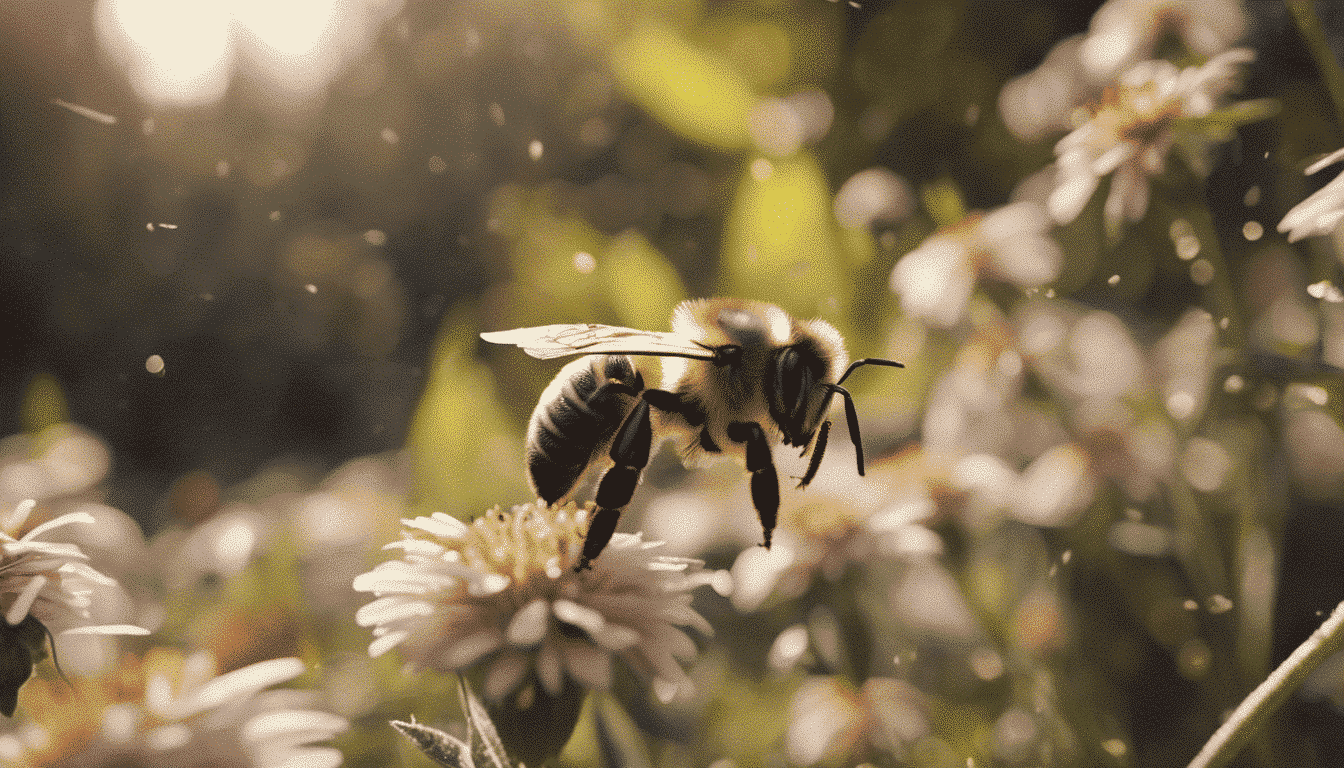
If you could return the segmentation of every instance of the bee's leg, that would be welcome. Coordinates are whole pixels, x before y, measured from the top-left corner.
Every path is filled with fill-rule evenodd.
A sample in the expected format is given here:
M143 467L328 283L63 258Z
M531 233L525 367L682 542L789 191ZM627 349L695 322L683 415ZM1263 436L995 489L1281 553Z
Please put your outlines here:
M731 422L727 428L727 435L732 441L746 444L746 468L751 474L751 495L762 525L764 534L763 546L769 550L780 501L779 484L766 436L761 426L755 422Z
M828 419L822 423L813 446L808 468L796 487L800 489L805 488L814 478L818 471L823 456L827 446L831 423Z
M707 415L701 406L677 393L658 389L646 389L640 395L653 406L664 412L677 413L692 427L698 427L704 424L707 419Z
M612 537L619 519L621 509L629 503L644 468L648 463L652 442L652 433L649 404L640 398L626 417L614 438L609 454L615 464L603 474L596 491L596 511L587 533L582 554L575 570L583 570L591 567L591 562L596 559Z
M661 411L679 414L691 428L701 428L709 418L700 404L677 393L664 390L649 389L642 392L641 396ZM700 429L698 436L699 448L709 453L718 453L722 450L714 441L707 429Z

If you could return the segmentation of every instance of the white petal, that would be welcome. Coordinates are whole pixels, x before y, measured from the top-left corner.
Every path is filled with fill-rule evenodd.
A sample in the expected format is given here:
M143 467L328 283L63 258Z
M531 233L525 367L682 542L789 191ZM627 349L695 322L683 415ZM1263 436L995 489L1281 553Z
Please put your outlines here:
M510 651L501 655L490 667L486 676L484 689L487 699L498 701L518 687L529 668L528 655L514 651Z
M563 681L563 673L558 650L553 640L543 644L538 652L536 664L538 676L548 694L552 696L558 696L562 689Z
M431 603L419 600L408 600L402 597L388 597L378 599L358 609L356 615L356 623L361 626L369 626L385 624L432 615L435 609Z
M304 672L306 668L304 662L296 658L281 658L256 663L215 678L196 690L190 698L191 711L196 712L217 707L227 702L251 695L267 687L290 680Z
M37 526L22 537L21 541L27 542L37 538L47 531L73 523L96 524L95 518L87 512L72 512L57 517Z
M553 610L558 619L572 625L582 628L590 634L594 635L602 630L606 623L602 614L595 610L568 600L561 599L554 601Z
M368 650L368 654L370 658L376 658L382 655L403 641L411 634L409 630L403 630L401 631L387 632L370 643Z
M546 600L541 598L536 598L518 611L510 622L506 630L506 637L509 643L516 646L528 646L536 644L544 637L548 627L549 610L550 606Z
M497 630L491 629L485 629L468 636L456 642L445 656L444 663L448 668L459 669L469 666L483 656L497 649L503 643L503 638Z
M135 635L142 636L151 634L150 630L139 626L124 624L111 625L82 626L64 630L59 635Z
M606 690L610 688L612 677L612 667L610 654L588 643L575 642L567 644L562 649L566 669L575 680L585 687L594 690Z
M242 729L242 736L246 741L280 740L289 745L297 746L311 742L331 738L334 734L346 731L349 723L343 718L330 713L310 710L280 710L257 715L247 722Z

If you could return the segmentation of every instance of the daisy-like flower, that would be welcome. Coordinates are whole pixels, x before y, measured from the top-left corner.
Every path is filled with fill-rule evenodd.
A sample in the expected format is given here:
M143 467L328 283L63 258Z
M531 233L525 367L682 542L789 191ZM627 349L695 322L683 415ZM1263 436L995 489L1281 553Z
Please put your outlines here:
M1094 14L1088 33L1067 38L1055 46L1037 68L1008 82L999 95L999 109L1008 128L1021 140L1031 142L1057 131L1069 130L1076 110L1097 99L1116 76L1141 61L1188 52L1205 60L1225 51L1245 34L1245 16L1240 0L1110 0ZM1179 41L1184 52L1170 51L1166 43Z
M663 701L691 694L691 683L678 660L695 657L696 645L680 626L691 626L709 635L712 627L691 606L691 589L709 583L724 592L726 576L702 570L702 561L656 554L661 543L644 541L641 535L616 534L591 570L575 571L591 512L572 503L548 508L539 501L514 507L509 513L494 509L469 525L442 513L404 520L403 539L384 547L402 551L402 558L385 562L354 580L354 588L378 597L357 612L358 624L373 627L372 657L399 646L411 666L448 672L485 664L484 693L495 702L521 688L519 700L523 710L533 694L532 678L552 697L560 695L567 677L588 689L606 689L612 684L612 657L619 656L638 672L653 679L654 690Z
M1342 174L1296 205L1286 214L1277 227L1279 232L1287 233L1289 242L1295 242L1306 237L1328 234L1334 231L1344 217L1344 174ZM1305 174L1311 175L1344 159L1344 149L1340 149L1322 158L1307 168Z
M982 272L1009 283L1028 288L1044 285L1057 277L1063 258L1061 249L1048 233L1051 222L1039 205L1029 201L1019 201L987 213L968 216L960 223L934 235L899 260L890 276L890 288L900 297L904 311L938 327L951 327L961 320L972 293L977 275Z
M1051 216L1062 225L1074 220L1094 193L1102 177L1114 174L1104 211L1106 223L1114 230L1122 220L1138 221L1146 212L1149 198L1149 178L1164 172L1167 154L1177 140L1180 123L1208 117L1232 88L1241 66L1255 59L1253 51L1241 47L1222 53L1201 66L1181 68L1162 60L1144 61L1124 73L1093 114L1090 120L1063 138L1056 146L1058 172L1056 186L1047 203ZM1209 137L1197 129L1189 132L1196 144L1206 144Z
M219 675L213 656L202 651L187 657L175 649L155 648L141 658L127 657L117 671L102 678L82 679L78 693L58 681L38 680L24 692L25 720L0 736L0 759L13 766L76 766L95 768L134 765L161 765L185 768L290 768L336 768L343 760L338 749L312 744L328 740L349 726L343 718L315 708L312 692L293 689L265 690L303 674L306 665L297 658L272 659Z
M3 613L4 626L0 628L0 652L5 658L3 679L0 683L0 713L12 716L19 687L29 678L33 661L40 660L46 631L53 636L77 634L148 634L148 630L132 625L93 625L90 619L91 596L98 588L115 588L116 582L85 562L88 558L76 544L39 541L41 536L57 528L76 523L93 524L96 520L87 512L70 513L45 522L17 539L12 534L24 525L36 503L29 500L18 505L13 513L0 524L0 609Z

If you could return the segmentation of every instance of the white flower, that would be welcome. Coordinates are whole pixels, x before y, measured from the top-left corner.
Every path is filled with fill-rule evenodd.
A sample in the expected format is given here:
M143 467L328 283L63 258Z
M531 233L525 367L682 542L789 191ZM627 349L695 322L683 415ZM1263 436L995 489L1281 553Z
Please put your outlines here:
M1089 73L1096 77L1108 78L1139 61L1153 57L1161 36L1173 33L1194 53L1202 57L1213 57L1225 51L1245 34L1245 15L1239 0L1108 0L1093 16L1088 33L1081 46L1080 60Z
M85 562L88 558L77 544L38 541L43 535L57 528L76 523L93 524L96 519L87 512L70 513L41 524L17 539L11 534L23 525L35 504L30 500L19 505L13 514L0 525L0 609L8 626L17 626L30 614L53 634L149 634L144 628L125 625L90 626L90 596L97 586L113 586L117 583Z
M1344 173L1290 209L1278 225L1278 232L1287 232L1289 242L1295 242L1306 237L1332 233L1344 217ZM1306 174L1310 175L1344 158L1344 149L1340 149L1319 160L1306 169Z
M1062 225L1074 220L1091 197L1102 177L1114 174L1105 207L1105 220L1112 229L1123 220L1137 221L1147 210L1149 195L1148 179L1164 171L1167 154L1175 142L1177 121L1208 116L1232 86L1240 65L1254 60L1254 52L1240 47L1223 53L1201 66L1179 69L1165 60L1144 61L1126 72L1090 120L1060 140L1055 149L1058 168L1056 186L1047 203L1051 216Z
M961 320L973 290L977 273L982 271L993 277L1023 287L1039 287L1056 278L1063 260L1062 250L1048 233L1051 222L1039 205L1028 200L1005 205L987 214L969 216L956 226L935 234L898 261L890 277L890 288L900 297L904 311L939 327L951 327Z
M1052 49L1037 68L1006 83L999 96L999 109L1009 130L1022 141L1035 141L1049 134L1075 126L1074 115L1083 105L1097 100L1120 73L1139 62L1166 54L1158 51L1158 41L1178 39L1188 52L1204 60L1221 54L1245 34L1245 16L1239 0L1110 0L1094 14L1088 33L1063 40Z
M131 659L107 678L82 680L80 696L71 696L61 683L36 679L25 701L24 721L0 737L0 752L18 765L74 764L96 768L129 765L161 765L185 768L268 768L275 767L334 768L342 763L342 754L333 747L311 746L315 742L328 740L348 727L344 718L312 708L312 692L291 689L265 690L303 674L305 663L295 658L272 659L217 676L214 659L204 651L185 658L177 649L155 648L140 659Z
M384 547L403 551L401 559L385 562L354 580L354 589L378 596L356 613L359 625L373 627L372 657L399 646L412 667L451 671L486 665L484 694L496 702L521 687L520 700L533 695L533 679L552 697L561 693L566 675L585 688L606 689L612 682L612 657L619 656L640 673L653 678L655 691L664 700L691 693L691 683L678 660L696 656L695 643L679 626L692 626L709 635L712 628L690 605L692 588L724 578L701 570L702 561L654 554L661 543L644 542L641 535L616 534L591 570L575 571L587 527L588 510L569 504L555 509L536 502L514 507L510 513L493 510L469 525L442 513L403 521L405 538Z

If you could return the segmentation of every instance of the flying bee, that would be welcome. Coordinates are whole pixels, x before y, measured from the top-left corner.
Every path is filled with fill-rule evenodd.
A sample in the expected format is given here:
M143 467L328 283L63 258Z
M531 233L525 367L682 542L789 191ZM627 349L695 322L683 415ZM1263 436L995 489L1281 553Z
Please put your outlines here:
M777 439L811 457L797 488L806 487L817 474L832 424L824 418L834 394L842 396L859 475L865 474L862 444L854 401L841 384L858 367L870 363L904 368L901 363L873 357L848 363L843 339L835 328L824 320L796 321L779 308L762 302L717 298L684 301L674 309L671 333L593 324L563 324L524 328L480 334L488 342L514 345L538 359L585 355L563 367L541 395L528 423L526 457L531 488L550 505L566 497L582 480L605 465L595 493L596 512L586 537L578 569L587 568L609 542L623 508L629 503L649 458L655 431L679 443L688 466L700 459L735 455L750 474L750 492L769 549L780 502L779 482L769 446ZM647 388L632 356L664 357L662 389Z

